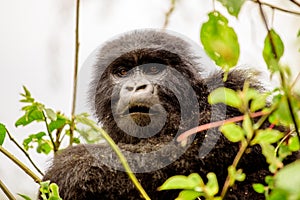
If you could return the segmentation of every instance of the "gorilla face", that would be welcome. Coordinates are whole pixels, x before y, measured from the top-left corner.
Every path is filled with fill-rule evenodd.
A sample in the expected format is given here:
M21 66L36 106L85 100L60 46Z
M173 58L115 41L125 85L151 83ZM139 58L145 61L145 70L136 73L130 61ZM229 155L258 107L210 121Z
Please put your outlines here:
M175 135L177 133L193 127L198 124L198 102L192 83L188 80L195 80L195 75L191 73L187 62L183 61L178 55L164 50L148 49L141 49L126 53L118 57L111 62L103 74L97 85L97 91L95 99L95 104L96 114L98 118L103 124L104 128L110 131L112 138L117 142L131 143L140 139L145 138L161 136L162 134Z
M147 63L131 68L128 66L124 66L116 67L111 74L113 81L121 86L117 88L117 92L113 92L113 94L118 94L115 103L112 104L113 114L119 128L120 128L129 134L136 137L145 138L154 135L161 130L165 123L166 119L166 111L162 106L158 95L159 85L166 75L167 71L165 65L158 63Z

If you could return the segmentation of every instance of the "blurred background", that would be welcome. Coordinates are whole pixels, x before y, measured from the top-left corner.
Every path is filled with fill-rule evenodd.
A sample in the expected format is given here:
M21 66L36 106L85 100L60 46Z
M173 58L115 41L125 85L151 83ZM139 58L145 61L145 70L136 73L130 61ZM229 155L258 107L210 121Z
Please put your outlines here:
M43 125L34 125L16 128L13 123L22 115L20 109L23 105L19 102L20 98L19 93L23 91L22 86L25 85L36 99L51 108L61 111L70 117L71 110L75 38L75 0L45 0L41 1L35 0L0 0L0 123L4 124L20 144L28 134L36 133ZM80 51L79 62L81 67L93 50L108 39L123 32L138 28L162 28L165 20L165 16L170 7L170 0L85 0L81 2L80 15ZM263 43L266 31L259 14L257 4L247 0L237 19L228 15L223 6L216 1L216 9L228 18L238 35L241 48L240 65L252 67L267 71L263 60L262 53ZM212 0L177 0L167 28L185 35L200 45L199 33L201 24L207 20L207 13L213 10ZM274 21L273 26L282 39L285 45L285 52L282 62L291 67L295 76L300 72L300 58L299 54L300 40L297 36L300 26L300 15L294 15L276 10L273 17ZM38 190L38 185L4 155L0 154L0 178L14 194L20 193L35 198ZM52 155L47 156L37 154L34 150L30 150L31 156L41 169L46 170ZM24 156L7 137L3 146L30 167L31 165ZM300 9L288 0L267 1L278 6L300 12ZM271 21L271 9L266 7L266 11ZM0 190L0 199L7 199ZM83 96L85 91L79 90L79 94Z

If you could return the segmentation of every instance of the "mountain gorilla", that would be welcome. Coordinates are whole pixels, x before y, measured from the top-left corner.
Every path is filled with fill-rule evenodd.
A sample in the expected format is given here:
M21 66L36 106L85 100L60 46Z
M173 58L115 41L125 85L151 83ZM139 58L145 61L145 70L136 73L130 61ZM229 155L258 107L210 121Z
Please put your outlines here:
M212 90L223 86L238 90L242 90L245 80L250 81L251 87L263 90L261 84L248 72L241 70L234 70L229 73L226 83L222 81L223 73L212 64L201 49L192 42L179 35L169 31L148 29L128 32L107 42L99 49L89 93L89 98L93 111L99 122L117 144L126 157L131 168L146 191L152 199L175 199L180 191L158 191L157 188L168 178L174 175L188 175L195 172L205 178L208 172L216 173L220 187L224 184L227 174L227 169L232 163L239 149L239 144L230 142L215 128L197 134L193 137L188 138L185 145L176 142L176 138L185 131L200 125L242 114L237 110L222 104L208 105L208 95ZM60 189L60 195L65 200L75 199L79 200L90 199L141 199L140 195L124 171L116 155L106 143L96 144L79 145L68 148L55 156L53 163L43 179L57 183ZM268 166L259 146L253 146L244 154L238 166L247 175L245 181L239 182L227 192L226 199L264 199L263 195L256 193L252 188L252 183L264 182L264 177L269 174Z

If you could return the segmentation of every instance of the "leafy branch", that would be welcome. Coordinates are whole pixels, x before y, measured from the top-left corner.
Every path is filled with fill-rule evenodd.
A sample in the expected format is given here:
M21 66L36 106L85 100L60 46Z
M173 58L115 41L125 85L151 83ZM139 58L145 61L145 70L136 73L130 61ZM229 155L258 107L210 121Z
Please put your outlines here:
M266 17L261 6L267 6L273 9L292 14L299 15L300 13L288 10L256 0L250 2L257 3L262 17L268 33L265 39L263 53L263 57L271 73L279 72L280 76L281 86L268 94L263 94L245 85L243 91L236 91L226 88L218 88L210 94L209 98L210 104L222 103L237 109L245 115L235 117L222 121L205 124L187 131L179 136L177 140L184 143L187 137L198 132L212 128L221 126L220 130L227 139L234 143L238 142L240 147L231 166L228 167L228 175L219 196L215 196L219 192L209 193L205 192L207 187L218 188L217 181L212 187L210 181L205 185L200 177L193 187L188 187L192 185L190 181L182 183L185 179L189 180L189 177L174 176L169 178L160 188L169 189L184 189L179 194L178 199L195 199L202 196L208 199L212 199L216 200L225 198L228 189L233 186L235 181L243 181L246 175L242 173L242 169L236 169L241 158L248 147L259 144L269 166L269 170L275 176L266 176L267 187L260 183L254 183L253 187L256 192L264 194L267 199L271 197L275 199L280 197L286 199L300 195L298 189L287 189L289 184L285 185L280 183L294 182L298 186L297 181L290 179L292 174L299 175L300 164L291 164L285 169L282 161L289 155L300 149L299 135L298 122L299 124L298 114L300 109L299 98L292 89L298 78L290 85L289 83L290 77L289 70L280 66L279 61L284 51L284 46L279 35L272 29L268 27ZM237 36L233 28L228 25L228 20L219 12L214 9L208 14L209 18L207 22L202 25L200 33L201 42L206 52L212 60L225 71L224 81L226 79L227 72L237 64L239 57L239 45ZM238 17L239 12L245 1L245 0L232 1L224 0L218 0L227 10L233 16ZM272 128L278 125L286 127L294 126L294 130L284 133ZM262 128L267 118L271 124L268 129ZM266 99L268 96L273 99L271 104L266 107ZM298 2L292 1L295 5L299 6ZM251 118L257 118L252 121ZM295 131L297 135L292 134Z
M258 4L259 2L260 13L263 19L263 21L268 32L268 34L265 40L265 46L270 45L271 52L268 52L268 55L272 55L267 58L266 57L268 56L264 56L270 70L274 72L278 71L280 76L281 85L285 94L287 98L288 108L294 124L296 133L297 133L298 137L300 137L300 135L298 127L298 121L297 117L294 113L291 101L292 97L291 96L289 87L286 82L283 71L278 65L279 60L283 53L283 48L283 44L280 38L273 29L270 29L267 22L266 17L263 11L262 5L260 1L261 0L257 0ZM281 48L278 47L282 46Z
M41 182L41 179L24 164L24 163L19 160L13 155L9 152L3 147L0 144L0 152L2 153L15 163L17 165L25 172L37 183Z
M33 166L40 174L41 176L45 176L44 175L41 171L36 165L31 158L27 151L13 138L9 131L5 128L6 130L6 132L11 141L23 152Z
M257 3L261 5L264 5L271 8L272 9L281 11L287 13L296 15L300 15L300 12L290 10L276 6L266 2L262 2L258 0L249 0L250 2ZM300 6L300 4L294 4L297 5L299 8ZM292 0L291 1L292 3Z

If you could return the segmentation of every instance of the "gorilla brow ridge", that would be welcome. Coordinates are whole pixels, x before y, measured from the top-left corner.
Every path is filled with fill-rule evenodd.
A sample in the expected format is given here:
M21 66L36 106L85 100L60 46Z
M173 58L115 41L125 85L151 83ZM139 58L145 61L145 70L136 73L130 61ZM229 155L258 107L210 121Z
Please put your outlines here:
M143 64L154 63L164 64L173 67L184 62L182 60L177 54L164 50L162 50L150 48L146 48L144 49L134 50L126 53L122 55L116 59L111 63L109 67L112 68L112 72L116 67L123 66L125 62L127 66L128 67L132 67L138 66Z
M134 50L126 53L120 56L113 61L109 66L109 73L115 73L116 70L121 66L126 68L129 70L137 66L150 63L157 63L167 65L181 72L181 74L190 79L194 79L194 75L191 71L193 67L191 65L193 64L182 58L177 54L163 49L148 48L144 48L142 49Z

